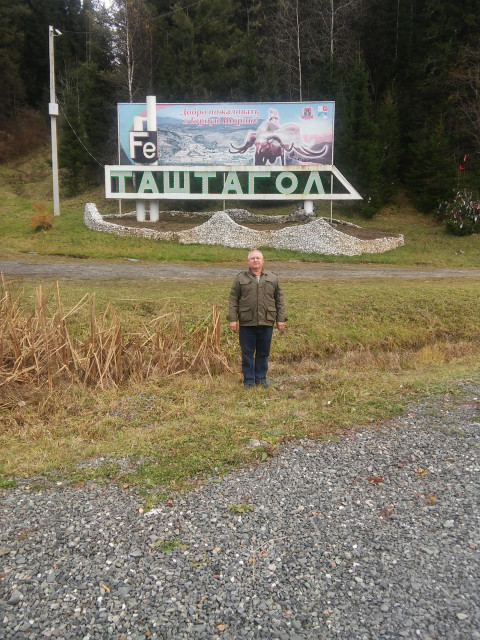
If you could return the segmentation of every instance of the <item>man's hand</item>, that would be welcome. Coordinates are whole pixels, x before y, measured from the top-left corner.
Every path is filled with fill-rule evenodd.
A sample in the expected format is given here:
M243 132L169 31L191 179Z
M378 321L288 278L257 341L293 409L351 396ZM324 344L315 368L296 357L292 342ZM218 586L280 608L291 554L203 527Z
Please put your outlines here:
M278 329L278 330L282 331L283 330L285 326L285 322L277 322L276 325Z
M235 332L238 330L238 322L234 321L233 322L229 322L230 329Z

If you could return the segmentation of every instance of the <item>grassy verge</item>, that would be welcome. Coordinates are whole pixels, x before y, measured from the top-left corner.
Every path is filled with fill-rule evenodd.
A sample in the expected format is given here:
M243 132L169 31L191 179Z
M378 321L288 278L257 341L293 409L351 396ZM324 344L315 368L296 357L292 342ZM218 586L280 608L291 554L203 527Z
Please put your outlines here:
M184 245L131 238L123 238L87 229L83 223L84 202L95 202L101 213L113 213L117 211L117 202L103 199L103 189L95 189L76 198L66 198L62 193L61 216L55 219L54 227L51 231L33 232L28 223L33 214L32 201L50 202L50 170L46 160L49 154L44 150L15 165L0 167L0 194L2 209L0 216L0 257L11 258L22 255L69 257L116 260L128 258L150 261L213 263L243 262L245 251L218 246ZM456 237L446 234L441 224L430 217L417 213L405 199L399 198L396 204L386 208L372 220L367 221L356 216L351 205L336 203L333 212L334 217L353 222L362 226L405 235L405 246L382 254L367 254L355 257L327 256L269 249L265 252L269 261L288 260L353 264L366 263L404 266L468 268L477 267L480 262L480 245L476 236ZM291 206L257 209L248 206L253 211L273 214L290 213ZM320 215L329 215L331 207L325 202L319 211ZM217 203L216 208L220 208L222 203Z
M221 475L235 466L259 461L271 455L279 443L300 437L329 438L356 425L375 423L402 410L406 403L423 394L453 389L457 379L480 379L478 321L480 310L480 285L475 279L439 281L397 281L393 284L375 281L309 283L296 281L283 283L290 313L286 331L274 337L270 374L274 382L270 389L255 389L248 394L240 384L238 349L235 336L222 326L221 348L235 366L235 372L214 378L187 375L129 383L117 389L94 391L76 384L54 390L23 388L1 390L3 410L0 432L0 468L6 487L14 476L44 475L53 480L113 480L138 486L150 500L172 490L186 487L195 479ZM123 327L134 328L139 321L151 319L167 304L179 313L187 331L209 312L212 304L218 304L224 318L230 282L202 283L149 282L148 291L129 281L95 285L98 310L112 300ZM93 285L74 281L62 292L65 308L71 308ZM72 332L80 334L89 326L86 310L71 317ZM22 306L26 313L33 305L33 282L23 282ZM252 439L263 442L259 448L248 447Z

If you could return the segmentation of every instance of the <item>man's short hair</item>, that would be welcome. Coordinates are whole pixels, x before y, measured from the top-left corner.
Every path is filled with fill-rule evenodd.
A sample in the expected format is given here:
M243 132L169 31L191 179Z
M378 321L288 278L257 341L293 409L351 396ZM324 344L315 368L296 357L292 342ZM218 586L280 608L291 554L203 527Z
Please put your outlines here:
M247 258L247 261L250 257L252 253L253 254L255 252L260 254L262 258L264 257L261 251L257 249L252 249L254 250L249 251Z

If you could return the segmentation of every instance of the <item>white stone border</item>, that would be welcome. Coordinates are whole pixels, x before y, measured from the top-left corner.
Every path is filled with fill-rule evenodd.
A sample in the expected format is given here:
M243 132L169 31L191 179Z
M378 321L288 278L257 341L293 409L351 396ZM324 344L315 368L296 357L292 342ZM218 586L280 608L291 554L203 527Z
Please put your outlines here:
M207 221L192 229L175 232L171 231L162 232L149 229L142 229L115 224L103 219L94 203L86 203L84 214L84 223L89 229L125 236L142 237L156 240L178 242L184 244L217 244L230 247L250 249L260 247L269 247L329 255L344 255L351 256L366 253L382 253L404 245L403 235L369 239L361 239L341 232L322 218L315 218L310 222L277 230L258 231L238 224L224 211L213 213ZM347 223L343 223L349 226L357 226Z

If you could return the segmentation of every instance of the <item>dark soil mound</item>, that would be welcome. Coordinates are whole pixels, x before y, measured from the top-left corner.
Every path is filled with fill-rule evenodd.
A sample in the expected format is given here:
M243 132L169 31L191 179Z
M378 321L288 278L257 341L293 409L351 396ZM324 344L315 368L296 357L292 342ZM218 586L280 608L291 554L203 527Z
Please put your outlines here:
M382 238L396 237L395 235L390 233L381 231L376 229L369 229L355 226L351 226L340 221L334 220L328 223L336 230L359 239L364 239L366 240Z
M191 229L203 224L206 220L203 218L185 218L181 216L173 216L170 214L160 214L159 222L154 222L147 220L143 222L137 221L135 215L131 215L119 217L105 217L111 223L129 227L137 228L150 229L161 232L172 231L179 231ZM373 239L385 237L393 237L393 234L374 229L367 229L360 227L352 226L343 222L334 220L330 222L327 220L332 227L338 231L360 239ZM239 224L254 230L262 231L273 230L280 230L287 227L298 226L306 223L297 221L280 222L273 220L270 222L243 222Z

